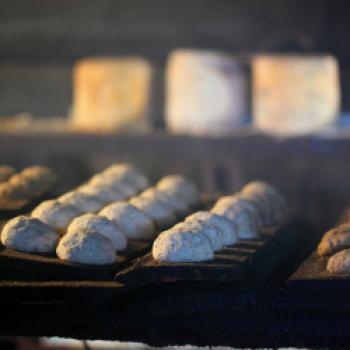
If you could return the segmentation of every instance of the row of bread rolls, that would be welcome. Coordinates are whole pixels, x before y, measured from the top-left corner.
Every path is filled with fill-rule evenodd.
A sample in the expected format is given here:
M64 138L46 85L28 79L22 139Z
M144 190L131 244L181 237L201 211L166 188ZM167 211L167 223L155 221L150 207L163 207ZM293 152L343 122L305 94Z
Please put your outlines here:
M317 252L319 256L329 257L327 263L326 267L327 271L335 274L338 273L343 273L350 274L350 223L344 223L331 229L325 233L322 239L317 248Z
M255 181L245 186L240 193L229 196L222 197L218 200L210 211L200 211L187 217L184 221L161 233L154 242L152 252L154 259L165 262L195 262L213 259L215 252L220 250L225 246L234 244L239 239L257 238L264 228L273 226L274 227L281 225L287 216L287 203L283 196L273 187L267 183Z
M81 196L80 192L73 191L62 196L57 200L44 202L33 211L31 218L19 217L8 222L3 231L1 239L3 244L11 248L23 251L47 253L55 250L59 258L74 262L99 265L113 263L116 258L116 250L125 249L128 239L152 239L159 228L166 224L173 224L174 212L169 209L167 204L158 200L158 195L144 201L142 198L150 198L143 192L129 201L119 200L97 209L98 200L89 198L93 195ZM193 184L183 177L174 175L165 177L154 187L152 192L168 197L170 202L177 201L186 203L187 208L198 202L198 194ZM123 170L122 181L126 182L131 189L137 186L135 193L148 184L140 173L133 177L138 180L128 179ZM104 192L113 184L116 189L118 185L118 179L119 173L116 164L113 168L114 173L103 186ZM187 194L183 197L184 188L190 188L191 196ZM131 174L136 175L137 171L133 168ZM51 244L43 244L43 240L47 241ZM26 240L31 240L31 244L27 244ZM92 179L100 178L99 174ZM27 232L27 235L17 234ZM168 217L163 213L168 213Z
M146 192L160 193L169 194L169 198L182 198L182 194L183 188L190 188L192 192L191 199L188 200L188 195L184 200L188 207L198 202L198 194L194 185L182 176L173 175L175 176L167 176L160 180L156 186L152 187L127 201L117 201L106 206L96 214L86 214L73 220L69 226L66 234L60 241L57 247L56 252L59 258L69 261L85 264L101 265L108 264L115 262L116 256L116 251L121 250L125 248L129 239L136 239L149 240L153 239L161 226L173 224L176 220L174 212L166 203L159 200L156 195L152 196L145 195ZM114 246L112 250L110 242L114 240ZM109 248L106 246L109 238ZM102 235L105 239L97 237Z
M57 181L57 177L49 168L41 166L32 166L25 169L18 173L14 173L13 168L3 169L2 177L5 181L0 182L0 197L8 199L29 199L42 194L51 190Z

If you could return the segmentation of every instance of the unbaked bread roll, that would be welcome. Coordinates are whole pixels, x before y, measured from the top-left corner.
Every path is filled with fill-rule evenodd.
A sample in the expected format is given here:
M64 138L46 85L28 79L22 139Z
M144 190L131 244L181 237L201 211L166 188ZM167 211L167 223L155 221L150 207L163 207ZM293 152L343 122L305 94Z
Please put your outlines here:
M62 203L56 200L47 200L38 205L33 211L31 215L32 217L37 218L48 225L60 234L64 234L70 222L76 217L82 215L81 211L75 207L71 205L66 203Z
M223 234L218 228L203 221L195 219L189 219L189 220L177 224L172 227L173 231L184 232L200 232L200 234L205 235L209 239L211 244L214 251L218 251L222 249L223 245Z
M24 178L29 182L31 187L37 191L42 192L50 190L55 185L57 181L57 177L49 168L42 166L33 166L24 169L20 174Z
M158 229L164 229L176 223L176 217L173 210L165 203L159 200L154 196L152 197L135 197L131 198L129 202L137 208L145 213L152 218L155 224Z
M86 194L98 197L101 201L103 201L105 205L113 202L123 200L126 198L125 195L117 191L110 188L110 187L99 185L92 185L88 183L77 188L76 192L86 193Z
M214 256L214 252L209 238L200 231L197 230L185 231L174 230L173 228L161 233L154 242L152 250L152 254L154 259L160 262L197 262L209 260L212 260Z
M221 233L222 245L233 245L237 240L238 234L238 230L235 224L228 219L222 216L216 214L209 211L199 211L187 217L185 221L199 221L213 226L218 229Z
M95 196L77 191L72 191L66 193L58 198L58 201L70 204L79 209L81 212L86 213L92 213L97 212L100 210L105 206L105 202Z
M115 263L116 259L115 248L110 240L97 232L85 230L86 231L73 232L64 236L60 241L56 250L57 255L60 259L75 263L87 265L106 265Z
M1 235L1 243L7 247L18 251L34 253L49 253L55 251L55 249L59 239L59 235L55 232L47 225L35 218L23 216L18 216L8 221L3 228Z
M181 198L186 201L189 206L196 206L199 201L199 197L197 189L193 183L184 177L180 175L169 175L164 177L160 180L156 186L158 190L159 190L170 195L175 195Z
M350 272L350 249L345 249L335 254L328 259L326 270L334 274L349 274Z
M165 191L160 190L155 187L151 187L146 190L142 192L139 196L142 197L156 198L165 203L174 211L177 216L181 218L184 217L190 213L191 211L187 202L178 196L173 194L173 195L170 194Z
M10 177L16 173L16 170L12 167L4 165L1 165L0 168L0 182L2 182L7 181Z
M317 251L318 255L323 256L327 256L332 255L343 249L350 248L350 224L344 224L330 230L326 232L318 246Z
M154 237L156 230L153 222L151 218L142 211L135 207L129 203L125 202L117 202L109 205L104 208L100 211L99 215L104 216L118 225L126 235L127 239L150 239Z
M73 219L73 220L68 227L67 234L81 231L96 232L109 239L110 239L116 250L121 250L126 248L127 244L127 239L122 231L119 226L110 220L105 217L90 213L88 213Z

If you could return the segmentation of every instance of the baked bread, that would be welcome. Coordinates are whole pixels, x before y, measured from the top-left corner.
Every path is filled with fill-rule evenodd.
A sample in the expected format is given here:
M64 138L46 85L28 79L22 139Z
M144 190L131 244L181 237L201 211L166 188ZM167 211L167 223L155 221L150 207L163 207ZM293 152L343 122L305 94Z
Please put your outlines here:
M129 200L130 204L131 204L151 217L155 224L157 229L164 229L176 223L176 217L174 211L165 203L157 199L155 196L151 197L143 197L137 196L139 197L134 197Z
M119 226L110 220L105 217L90 213L88 213L74 219L70 224L67 230L67 234L75 232L83 231L96 232L100 234L110 240L114 246L116 250L122 250L126 248L127 244L127 239L122 231Z
M117 192L122 194L124 197L124 199L129 198L137 194L138 192L136 188L125 180L117 179L103 173L99 173L92 177L88 183L90 185L107 187Z
M174 211L176 215L180 218L187 216L191 211L191 210L185 200L176 195L172 195L164 191L159 190L155 187L150 187L139 195L141 197L156 198L162 202L166 204Z
M99 197L77 191L72 191L66 193L58 198L58 201L70 204L77 208L84 213L93 213L98 211L105 206L105 202L98 198Z
M48 225L61 235L65 233L68 226L71 221L76 217L82 215L81 211L75 207L69 204L60 202L56 200L47 200L38 205L33 211L31 215L32 217L37 218Z
M221 241L222 239L221 245L233 245L237 241L238 231L236 225L228 219L222 216L216 214L209 211L199 211L187 217L185 221L187 222L189 221L202 222L209 225L213 226L221 232Z
M153 222L151 218L142 211L137 208L129 203L125 202L117 202L109 205L104 208L100 211L99 215L104 216L110 220L116 223L121 229L128 239L150 239L154 237L156 230Z
M177 224L172 227L173 231L184 232L200 232L200 234L205 235L209 240L214 251L218 251L222 249L223 245L223 237L222 233L218 228L203 221L195 219L189 219L189 220Z
M328 259L326 270L334 274L349 274L350 272L350 249L345 249L335 254Z
M59 235L48 226L39 220L38 219L24 216L18 216L8 221L3 228L1 235L1 243L7 247L18 251L34 253L47 253L54 252L56 248L59 239Z
M350 224L348 223L334 228L326 232L323 237L317 248L318 255L323 256L329 256L334 254L343 249L350 248Z
M112 165L103 171L103 174L116 180L129 183L133 187L139 192L149 187L149 181L145 175L140 172L140 171L130 164L122 163L118 163Z
M1 165L0 168L0 182L2 182L6 181L12 176L16 173L16 170L12 167L4 165Z
M94 231L84 230L86 231L71 232L70 234L66 234L60 241L56 250L57 255L60 259L75 263L87 265L106 265L115 263L116 259L115 248L111 241L102 235Z
M154 242L152 250L152 254L154 259L160 262L196 262L212 260L214 256L214 252L209 238L200 231L192 229L188 231L182 230L182 231L170 229L161 233Z
M196 206L199 201L199 196L198 191L194 184L190 181L184 177L180 175L169 175L162 178L156 185L157 189L167 194L177 196L183 199L190 206Z

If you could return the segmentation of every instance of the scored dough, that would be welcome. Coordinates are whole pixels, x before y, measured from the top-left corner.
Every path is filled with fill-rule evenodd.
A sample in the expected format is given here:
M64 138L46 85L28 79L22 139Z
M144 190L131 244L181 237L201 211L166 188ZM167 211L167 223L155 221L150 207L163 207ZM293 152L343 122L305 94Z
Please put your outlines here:
M175 195L181 198L186 201L189 206L194 206L198 204L199 200L199 195L197 189L193 183L184 177L180 175L169 175L162 178L156 185L157 189L161 191L170 195Z
M89 265L106 265L114 263L116 260L115 248L110 240L97 232L85 230L83 231L73 232L64 236L60 241L56 250L56 252L59 258L70 262Z
M126 248L127 244L127 240L124 234L117 224L113 222L105 217L90 213L89 213L76 218L70 223L70 224L67 230L67 234L81 231L96 232L109 239L110 239L116 250L121 250Z
M37 218L48 225L60 234L64 234L70 222L76 217L81 215L83 213L78 209L71 205L66 203L62 203L56 200L48 200L44 201L35 208L30 216Z
M138 197L140 196L131 198L129 202L137 208L145 213L152 218L155 224L158 229L162 229L167 228L172 225L176 222L176 217L173 210L166 203L162 202L155 197L151 198L152 197Z
M3 228L1 235L1 243L5 246L12 249L24 252L37 253L49 253L55 251L55 249L59 239L59 235L55 232L47 225L43 223L38 219L24 216L18 216L8 221Z
M166 231L165 231L158 236L153 245L152 254L154 259L160 262L197 262L209 260L212 260L214 256L214 252L211 244L209 238L205 235L197 231L182 231L182 232L171 229Z
M100 211L99 215L107 217L110 220L116 223L122 230L125 234L128 239L150 239L154 237L156 230L153 222L151 218L142 211L134 206L127 202L117 202L107 206Z
M327 271L328 271L335 274L349 274L350 272L350 249L345 249L335 254L328 259L327 266Z
M90 195L89 194L76 191L72 191L66 193L58 198L58 201L70 204L74 206L84 213L94 212L98 212L101 208L105 206L105 205L104 201L103 201L96 196Z
M350 248L350 224L344 224L327 231L324 235L322 239L317 248L318 255L323 256L327 256L332 255L343 249Z

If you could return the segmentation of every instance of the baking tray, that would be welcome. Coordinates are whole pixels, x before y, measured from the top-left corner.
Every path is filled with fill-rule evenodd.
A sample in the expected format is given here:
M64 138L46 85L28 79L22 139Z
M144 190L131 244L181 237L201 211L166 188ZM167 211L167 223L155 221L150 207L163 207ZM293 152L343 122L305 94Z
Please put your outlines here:
M129 266L116 274L115 280L130 287L138 287L154 283L169 283L185 281L227 282L248 288L268 280L277 283L287 275L305 256L309 252L313 234L311 229L304 221L295 219L287 223L277 230L275 235L266 238L251 240L239 240L235 245L227 247L216 253L214 260L206 262L186 263L165 263L155 261L150 253L136 260Z

